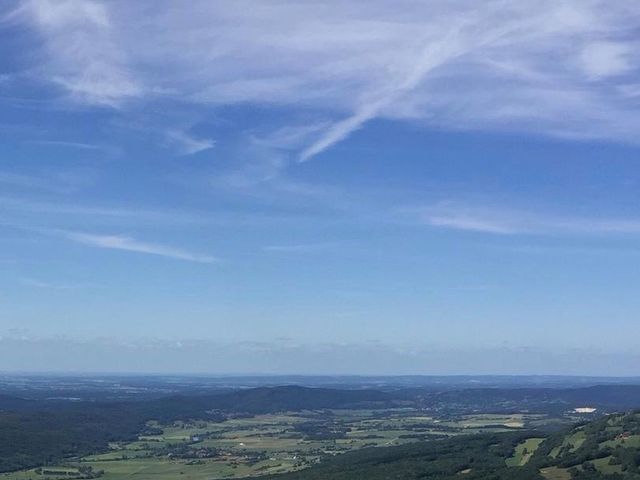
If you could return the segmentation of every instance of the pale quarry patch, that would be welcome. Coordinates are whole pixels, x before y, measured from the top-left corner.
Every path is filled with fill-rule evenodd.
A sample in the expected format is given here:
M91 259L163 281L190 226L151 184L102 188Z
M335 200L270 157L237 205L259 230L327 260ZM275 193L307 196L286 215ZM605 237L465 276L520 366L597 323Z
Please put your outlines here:
M597 408L591 407L578 407L574 409L574 413L586 414L593 413L597 411Z

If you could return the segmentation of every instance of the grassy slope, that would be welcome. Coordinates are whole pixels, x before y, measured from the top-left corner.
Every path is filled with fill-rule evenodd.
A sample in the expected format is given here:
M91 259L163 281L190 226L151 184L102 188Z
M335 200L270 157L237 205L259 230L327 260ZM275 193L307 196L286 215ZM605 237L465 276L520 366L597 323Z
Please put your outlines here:
M525 440L516 446L513 455L506 460L506 465L512 467L519 466L523 466L527 464L541 444L546 438L533 437Z

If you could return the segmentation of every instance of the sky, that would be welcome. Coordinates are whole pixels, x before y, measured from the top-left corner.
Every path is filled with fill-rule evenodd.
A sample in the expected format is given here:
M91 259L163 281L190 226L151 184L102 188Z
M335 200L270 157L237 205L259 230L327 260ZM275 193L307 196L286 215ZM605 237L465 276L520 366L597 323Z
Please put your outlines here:
M0 11L0 371L370 374L636 374L640 365L640 37L640 7L635 0L401 1L191 1L187 7L169 1L1 1Z

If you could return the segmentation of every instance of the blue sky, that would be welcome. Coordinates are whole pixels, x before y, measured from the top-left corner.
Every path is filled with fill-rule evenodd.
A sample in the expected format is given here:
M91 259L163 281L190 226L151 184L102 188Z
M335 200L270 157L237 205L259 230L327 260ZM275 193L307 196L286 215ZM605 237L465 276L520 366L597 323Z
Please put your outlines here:
M403 2L191 2L187 9L170 2L66 1L3 2L0 17L0 359L6 370L160 371L214 373L522 373L631 374L640 366L639 334L640 234L640 96L638 32L640 9L633 1Z

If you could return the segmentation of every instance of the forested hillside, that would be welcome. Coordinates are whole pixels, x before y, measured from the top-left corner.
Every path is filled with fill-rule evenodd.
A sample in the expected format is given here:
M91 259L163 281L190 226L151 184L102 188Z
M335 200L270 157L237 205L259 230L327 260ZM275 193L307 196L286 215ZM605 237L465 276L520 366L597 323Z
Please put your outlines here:
M537 469L526 466L515 469L507 467L505 459L511 456L516 446L530 436L522 433L508 434L484 435L452 438L448 440L427 442L387 448L367 449L349 453L336 457L308 470L270 477L271 480L359 480L396 479L400 480L427 479L441 480L450 479L492 479L496 480L509 479L540 479Z
M500 480L504 479L571 480L640 480L640 413L611 415L544 438L538 433L499 434L465 437L380 449L368 449L348 453L307 470L269 477L273 480L325 480L430 479L436 480L485 479Z

